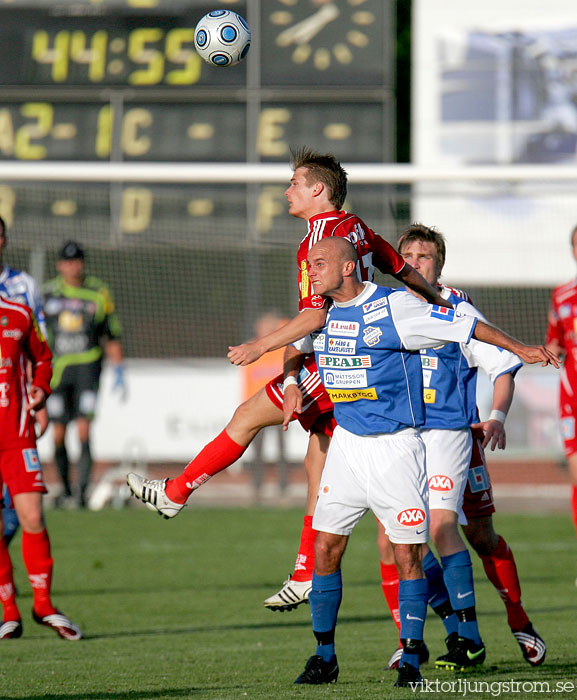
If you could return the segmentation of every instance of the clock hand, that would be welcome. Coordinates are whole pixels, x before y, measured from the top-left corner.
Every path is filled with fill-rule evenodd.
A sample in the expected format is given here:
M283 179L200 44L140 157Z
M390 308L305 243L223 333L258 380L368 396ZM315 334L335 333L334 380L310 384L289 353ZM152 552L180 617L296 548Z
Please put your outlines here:
M325 5L314 14L280 33L275 41L279 46L284 47L288 46L292 43L299 44L306 44L328 24L340 15L340 11L334 3L330 3Z

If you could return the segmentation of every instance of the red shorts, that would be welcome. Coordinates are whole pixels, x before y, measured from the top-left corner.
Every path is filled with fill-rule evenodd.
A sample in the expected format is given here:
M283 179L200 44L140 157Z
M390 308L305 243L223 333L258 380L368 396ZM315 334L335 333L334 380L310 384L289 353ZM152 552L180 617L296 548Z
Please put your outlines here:
M484 435L482 430L473 430L472 454L468 474L468 479L463 498L463 511L468 520L487 516L493 514L495 510L491 483L482 443Z
M20 446L18 448L0 449L0 485L5 484L8 488L11 495L31 492L48 493L43 478L41 463L35 446L24 447Z
M577 452L577 433L576 428L577 406L572 403L569 398L574 402L575 396L568 397L561 384L560 397L560 423L561 435L563 440L565 455L569 457Z
M331 437L336 426L336 422L333 413L333 404L322 384L315 360L314 355L306 355L303 365L298 377L298 385L303 395L303 411L299 414L295 413L294 418L299 421L302 427L311 433L322 433ZM274 405L282 410L284 394L283 389L284 376L282 374L269 381L265 388L267 395Z

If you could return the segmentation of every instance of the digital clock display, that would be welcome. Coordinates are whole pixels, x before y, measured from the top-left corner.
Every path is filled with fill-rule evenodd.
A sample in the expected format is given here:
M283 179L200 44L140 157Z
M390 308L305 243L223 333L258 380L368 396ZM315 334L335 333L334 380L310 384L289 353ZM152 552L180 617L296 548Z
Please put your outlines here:
M92 16L57 15L42 8L1 9L0 41L2 46L10 46L10 51L0 52L0 84L10 85L65 86L90 86L171 87L201 85L244 85L246 65L242 64L231 70L222 70L209 66L199 57L194 48L194 30L196 21L211 7L204 7L174 15L111 12Z

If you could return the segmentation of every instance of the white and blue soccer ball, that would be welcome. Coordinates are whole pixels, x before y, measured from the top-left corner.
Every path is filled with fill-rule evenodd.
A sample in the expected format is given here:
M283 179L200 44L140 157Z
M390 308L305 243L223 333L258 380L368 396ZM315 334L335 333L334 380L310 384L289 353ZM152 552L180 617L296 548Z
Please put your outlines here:
M237 64L245 58L250 48L251 36L250 28L244 18L234 11L219 9L208 13L196 25L194 41L197 52L209 64L217 66L229 66Z

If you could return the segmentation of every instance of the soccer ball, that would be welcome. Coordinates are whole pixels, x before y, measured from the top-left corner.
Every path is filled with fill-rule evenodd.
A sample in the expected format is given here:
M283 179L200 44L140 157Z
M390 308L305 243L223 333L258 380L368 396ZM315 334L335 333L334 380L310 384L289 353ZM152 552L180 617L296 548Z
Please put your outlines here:
M248 25L244 19L234 11L226 10L213 10L203 17L196 26L194 41L197 52L206 62L216 66L229 66L237 64L245 58L250 48L251 33Z

